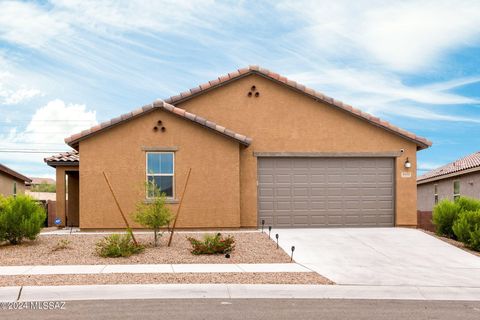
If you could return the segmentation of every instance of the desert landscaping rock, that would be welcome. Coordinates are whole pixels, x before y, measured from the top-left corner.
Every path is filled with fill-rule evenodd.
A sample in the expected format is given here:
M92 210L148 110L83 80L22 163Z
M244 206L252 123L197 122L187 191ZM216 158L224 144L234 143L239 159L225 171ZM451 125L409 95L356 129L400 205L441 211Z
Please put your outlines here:
M200 264L221 263L290 263L290 257L281 249L276 249L275 243L269 239L267 234L256 232L247 232L243 233L230 233L236 239L235 250L228 259L221 255L202 255L196 256L190 253L190 243L186 240L186 236L201 237L206 233L175 233L171 247L167 247L168 237L167 233L161 238L159 247L152 247L153 234L142 234L136 235L137 240L146 247L145 252L126 258L103 258L98 256L95 251L95 244L106 235L95 234L57 235L41 235L34 241L27 241L23 244L14 246L6 245L0 246L0 265L4 266L21 265L66 265L99 264L163 264L196 263ZM52 251L61 239L68 239L70 243L66 249Z
M248 284L333 284L331 281L313 272L307 273L185 273L179 274L175 273L161 274L102 274L80 275L51 275L19 276L0 276L0 286L33 286L78 285L109 284L138 284L193 283L197 284L208 283L225 283Z

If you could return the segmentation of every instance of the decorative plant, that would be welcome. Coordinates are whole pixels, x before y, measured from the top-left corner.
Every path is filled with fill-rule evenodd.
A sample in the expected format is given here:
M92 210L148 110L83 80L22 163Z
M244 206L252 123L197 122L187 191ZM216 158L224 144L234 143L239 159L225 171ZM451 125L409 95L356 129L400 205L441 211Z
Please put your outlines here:
M60 239L52 249L52 251L58 251L70 248L71 241L67 239Z
M192 237L187 237L187 240L191 243L192 247L191 253L195 255L206 254L224 254L231 253L234 249L235 240L234 240L233 236L229 236L225 237L218 233L215 235L204 235L203 240L198 240Z
M137 208L134 214L134 220L143 226L154 230L154 246L156 247L158 244L158 237L160 228L167 226L173 218L172 214L170 210L166 205L166 198L165 193L161 193L159 189L153 184L148 183L146 187L153 191L148 193L153 195L150 203L144 203L143 201L137 204Z
M128 257L134 254L141 253L144 249L144 247L140 245L135 245L132 239L131 231L129 231L125 234L113 234L105 237L100 241L96 244L96 248L97 254L103 257Z
M35 240L44 224L46 217L45 209L31 197L23 195L18 195L16 196L11 196L6 198L0 197L0 242L7 241L13 245L21 243L26 238L30 240Z

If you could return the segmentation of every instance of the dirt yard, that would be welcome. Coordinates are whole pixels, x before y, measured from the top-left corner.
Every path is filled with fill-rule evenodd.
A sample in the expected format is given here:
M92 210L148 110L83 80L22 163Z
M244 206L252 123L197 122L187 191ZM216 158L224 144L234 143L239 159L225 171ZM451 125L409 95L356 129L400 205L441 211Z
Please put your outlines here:
M101 274L95 275L91 274L87 275L46 275L24 276L0 276L0 286L26 286L69 285L118 284L153 284L176 283L193 283L197 284L206 283L225 283L248 284L332 284L332 282L314 272L308 273L179 273L157 274Z
M204 255L196 256L190 253L190 243L186 240L186 236L201 238L204 233L175 233L171 247L167 247L168 237L166 232L161 239L159 247L152 247L153 234L136 234L137 240L146 247L144 252L127 258L103 258L98 256L95 251L95 244L105 236L96 234L45 235L41 235L34 241L27 241L17 246L5 245L0 246L0 265L4 266L11 265L66 265L89 264L162 264L189 263L285 263L290 262L290 258L281 248L276 250L276 244L265 234L258 232L231 233L235 239L235 249L229 260L222 255ZM66 249L54 250L60 241L65 239L71 242Z

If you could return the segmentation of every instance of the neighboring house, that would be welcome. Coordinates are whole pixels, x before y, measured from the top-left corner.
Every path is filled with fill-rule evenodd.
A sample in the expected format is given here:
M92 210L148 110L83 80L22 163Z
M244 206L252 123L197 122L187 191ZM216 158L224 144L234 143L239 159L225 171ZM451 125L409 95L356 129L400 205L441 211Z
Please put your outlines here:
M131 214L139 201L149 201L144 187L146 181L154 181L166 194L174 214L178 208L188 171L192 170L177 226L183 228L224 228L257 227L264 219L266 226L285 227L416 226L416 152L431 146L429 141L263 68L254 66L233 72L163 101L160 100L69 137L64 141L75 150L45 159L57 172L57 216L62 217L67 212L66 220L85 229L120 228L125 227L102 173L107 173L122 210ZM66 192L70 203L65 205Z
M31 179L1 164L0 165L0 195L7 196L15 195L20 194L24 194L26 188L26 184L30 183Z
M476 152L472 154L433 170L417 178L418 208L419 211L431 211L436 204L443 199L453 200L461 196L466 196L474 198L480 198L480 152Z

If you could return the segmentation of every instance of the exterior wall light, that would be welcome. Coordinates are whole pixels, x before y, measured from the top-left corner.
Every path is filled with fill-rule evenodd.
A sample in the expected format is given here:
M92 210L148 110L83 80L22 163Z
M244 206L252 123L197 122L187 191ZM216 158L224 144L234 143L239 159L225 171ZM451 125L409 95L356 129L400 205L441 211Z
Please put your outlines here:
M404 164L405 168L411 168L411 163L408 158L407 158Z

